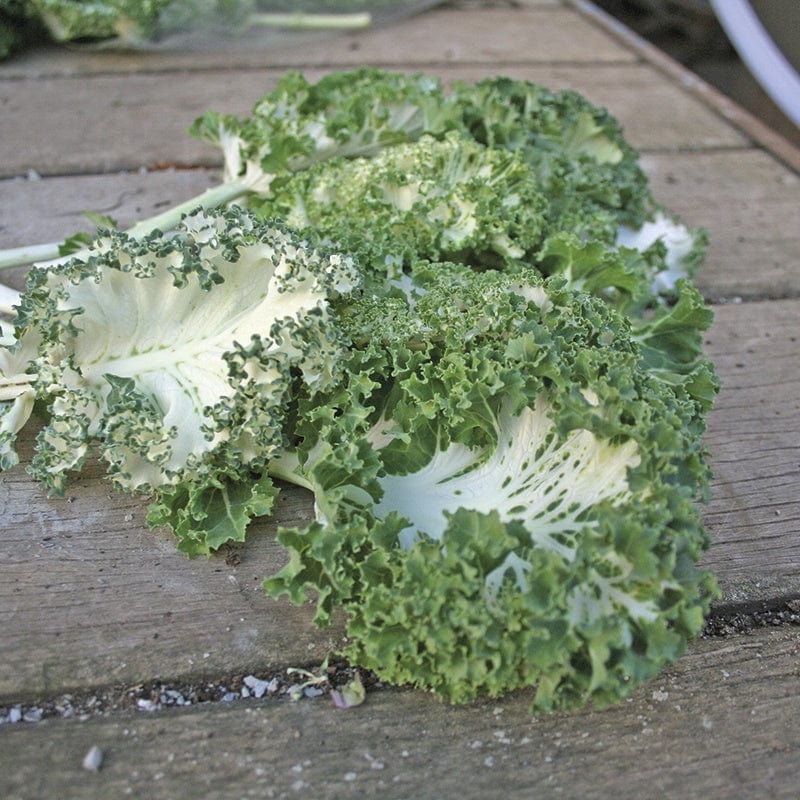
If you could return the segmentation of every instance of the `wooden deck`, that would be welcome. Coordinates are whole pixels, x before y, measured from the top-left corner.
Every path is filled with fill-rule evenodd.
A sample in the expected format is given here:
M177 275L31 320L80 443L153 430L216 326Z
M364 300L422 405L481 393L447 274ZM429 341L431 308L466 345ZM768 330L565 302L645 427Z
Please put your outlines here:
M713 627L676 665L617 708L531 717L525 692L500 701L452 709L421 693L378 686L356 710L338 711L326 700L245 699L142 712L135 703L167 688L204 697L222 685L237 693L245 675L268 678L291 666L318 666L343 633L340 627L318 632L311 623L312 610L266 599L259 582L282 562L274 527L310 515L309 498L300 491L283 494L275 521L258 525L234 557L188 560L176 552L169 536L146 528L143 502L111 491L97 465L74 481L66 499L47 499L20 467L0 476L0 712L46 718L0 725L0 797L7 798L444 798L800 798L800 371L800 153L742 111L582 1L522 0L516 3L455 2L384 28L241 52L234 49L127 54L50 51L30 53L0 67L0 248L53 239L81 228L84 208L113 214L124 224L192 195L216 180L217 153L185 135L188 124L207 107L243 115L289 66L315 77L333 68L363 64L430 71L448 80L506 74L578 90L615 113L642 154L657 196L692 224L707 226L712 244L699 283L717 313L706 343L724 384L707 432L716 477L705 518L714 543L704 562L717 572L725 596L715 606ZM104 751L100 772L88 772L80 763L92 744ZM55 706L75 708L72 719L55 712ZM21 270L2 278L21 287Z

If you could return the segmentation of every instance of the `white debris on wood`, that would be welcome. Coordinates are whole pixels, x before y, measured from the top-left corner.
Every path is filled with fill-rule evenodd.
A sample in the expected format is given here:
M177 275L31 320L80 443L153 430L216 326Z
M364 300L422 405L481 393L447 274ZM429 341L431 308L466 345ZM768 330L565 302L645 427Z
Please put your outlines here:
M82 764L83 768L89 771L96 772L100 769L103 759L103 752L97 745L93 745L88 751L84 757Z

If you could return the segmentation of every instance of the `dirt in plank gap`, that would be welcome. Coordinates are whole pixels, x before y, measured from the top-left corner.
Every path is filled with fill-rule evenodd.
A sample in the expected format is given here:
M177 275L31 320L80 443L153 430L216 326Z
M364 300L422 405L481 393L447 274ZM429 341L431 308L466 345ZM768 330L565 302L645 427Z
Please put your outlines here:
M331 660L327 666L285 670L257 678L256 674L209 677L193 681L154 682L128 686L101 687L83 692L64 693L54 697L26 703L0 702L0 725L37 722L49 718L72 718L83 721L95 716L104 716L116 712L150 712L165 709L223 702L233 703L256 699L269 699L275 701L298 701L332 697L331 693L356 679L360 680L367 693L378 690L385 685L372 672L351 666L348 662ZM760 629L787 626L800 626L800 598L788 600L776 607L711 614L702 634L702 638L722 638L748 634Z

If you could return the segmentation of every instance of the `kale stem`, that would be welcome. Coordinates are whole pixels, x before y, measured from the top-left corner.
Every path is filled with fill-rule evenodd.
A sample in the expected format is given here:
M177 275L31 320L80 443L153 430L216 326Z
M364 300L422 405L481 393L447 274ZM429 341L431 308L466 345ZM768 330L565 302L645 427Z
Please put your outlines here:
M251 15L248 19L249 26L258 26L282 28L286 29L335 30L356 29L369 27L372 22L371 14L367 13L333 14L295 12L293 13L260 13Z
M227 181L206 190L202 193L159 214L135 224L125 232L135 239L140 239L156 230L168 231L175 227L180 221L182 216L195 210L200 207L208 209L224 205L237 199L250 191L250 187L241 179Z
M11 376L7 378L0 376L0 402L12 401L25 394L31 390L36 380L36 375L28 374L24 374Z
M0 251L0 269L26 265L41 261L46 261L58 257L60 242L55 242L36 245L25 246L7 249Z
M242 178L224 182L206 190L202 193L161 213L137 223L127 230L128 235L136 239L140 239L157 229L167 231L176 226L183 215L201 207L208 209L234 201L251 190L243 175ZM49 261L60 257L61 242L50 243L0 250L0 269L22 266ZM4 299L0 293L0 303Z
M270 461L267 468L268 474L272 477L309 490L316 493L316 487L304 476L299 473L300 467L295 454L287 454L278 459Z

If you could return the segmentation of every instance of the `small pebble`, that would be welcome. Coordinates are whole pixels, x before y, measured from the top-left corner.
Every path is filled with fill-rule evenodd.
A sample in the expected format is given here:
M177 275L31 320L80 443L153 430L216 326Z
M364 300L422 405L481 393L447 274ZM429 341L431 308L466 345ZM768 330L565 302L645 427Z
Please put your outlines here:
M89 771L97 772L100 768L103 760L103 752L98 746L94 745L87 751L82 763L83 768Z
M251 694L256 698L261 698L266 693L270 691L270 682L259 679L252 675L248 675L243 680L244 684L249 689Z
M174 689L167 689L165 692L166 697L176 705L183 705L187 704L187 701L183 694L179 691Z

